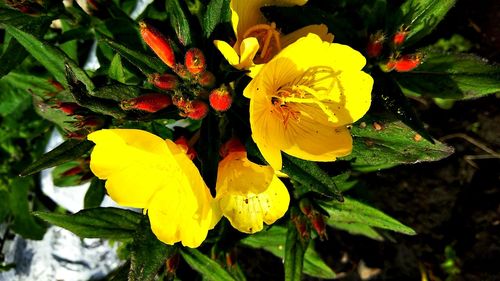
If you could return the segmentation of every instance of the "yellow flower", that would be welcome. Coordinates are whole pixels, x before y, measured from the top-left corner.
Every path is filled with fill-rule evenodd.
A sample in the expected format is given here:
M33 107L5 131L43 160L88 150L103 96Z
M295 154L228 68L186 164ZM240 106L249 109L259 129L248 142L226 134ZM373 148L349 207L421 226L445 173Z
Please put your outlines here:
M250 99L250 121L253 138L266 161L276 170L280 170L282 166L281 151L299 158L312 161L333 161L338 157L348 155L352 149L352 138L346 126L361 118L370 107L373 80L369 75L361 71L367 61L360 53L345 45L324 42L320 37L314 34L309 34L284 49L268 63L263 68L244 90L244 96Z
M287 211L290 199L289 194L285 186L278 177L274 174L274 170L269 166L262 166L254 163L248 160L246 152L242 151L229 152L229 153L219 164L217 181L216 185L217 193L216 199L223 215L228 219L233 227L244 233L254 233L263 229L263 222L269 225L273 223L284 215Z
M214 208L215 202L195 165L186 155L182 148L169 140L164 140L157 136L145 131L130 129L108 129L94 132L87 137L96 144L91 154L90 166L93 173L101 179L106 180L106 189L111 198L119 204L125 206L147 209L153 233L163 242L171 245L180 241L184 246L197 247L203 242L207 235L208 230L213 228L220 218L220 213Z
M279 6L283 6L304 5L308 0L231 0L230 5L232 15L231 19L236 38L235 44L231 47L227 42L216 40L213 42L229 63L238 69L250 70L249 76L254 77L258 72L264 63L268 62L274 56L283 48L295 41L299 38L311 33L317 34L326 41L333 42L333 35L329 33L326 25L310 25L286 35L281 34L276 28L275 23L268 23L260 11L261 7L270 5Z

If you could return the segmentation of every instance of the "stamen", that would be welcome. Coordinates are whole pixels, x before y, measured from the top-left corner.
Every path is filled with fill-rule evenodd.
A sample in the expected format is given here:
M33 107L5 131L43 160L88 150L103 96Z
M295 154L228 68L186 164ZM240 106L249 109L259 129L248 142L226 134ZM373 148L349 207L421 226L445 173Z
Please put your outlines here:
M260 46L257 55L254 59L254 62L259 64L268 62L275 55L281 50L280 33L276 29L275 23L269 24L259 24L251 27L243 34L243 39L250 37L255 37L258 41Z

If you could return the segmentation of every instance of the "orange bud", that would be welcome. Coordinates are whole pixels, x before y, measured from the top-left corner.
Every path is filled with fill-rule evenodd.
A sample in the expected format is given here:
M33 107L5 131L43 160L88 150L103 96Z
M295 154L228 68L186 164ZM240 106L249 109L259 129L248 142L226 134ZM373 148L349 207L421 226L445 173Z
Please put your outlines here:
M76 103L72 102L57 102L57 105L56 105L52 107L57 108L59 109L66 114L71 116L77 114L77 112L83 110L83 108Z
M190 102L184 110L185 111L185 115L190 118L196 120L200 120L204 118L208 113L209 109L207 104L204 102L200 100L195 100L191 102Z
M376 33L371 35L369 41L367 45L367 56L370 57L376 57L380 56L381 53L383 48L383 44L385 40L385 35L380 31Z
M164 90L171 90L175 89L178 83L178 79L176 75L168 74L164 73L166 74L152 74L148 77L148 81L154 85L158 88Z
M206 70L206 62L205 57L203 53L200 49L196 48L191 48L186 52L185 57L185 65L188 71L193 74L198 74Z
M152 93L148 94L142 95L141 96L134 98L122 101L120 104L121 108L125 110L139 110L148 112L153 113L165 108L172 104L171 97L167 95L158 93Z
M139 24L140 28L140 32L142 37L144 41L156 54L165 64L171 68L175 65L175 55L171 46L168 40L157 30L153 27L147 24L143 20Z
M210 105L217 111L223 112L228 110L231 106L232 102L232 97L230 93L225 86L222 86L221 88L215 89L210 92L209 99Z
M186 154L190 159L191 160L192 160L196 157L197 153L196 152L189 144L187 139L183 136L182 136L176 140L175 141L175 142Z
M198 83L202 86L206 88L211 88L215 85L216 79L214 75L209 71L204 71L206 72L201 73L197 78Z
M246 150L245 146L244 146L238 138L233 137L225 143L220 147L220 149L219 153L222 158L226 157L229 153L234 152L245 152Z
M413 54L415 55L403 55L402 57L395 61L394 68L397 72L407 72L412 70L418 67L421 63L421 59L422 59L421 55L417 54Z
M398 46L404 43L405 40L408 33L409 32L398 32L393 36L393 40L392 41L394 45Z
M187 107L189 102L189 100L188 100L181 95L176 95L172 97L172 101L174 105L181 109L183 109Z

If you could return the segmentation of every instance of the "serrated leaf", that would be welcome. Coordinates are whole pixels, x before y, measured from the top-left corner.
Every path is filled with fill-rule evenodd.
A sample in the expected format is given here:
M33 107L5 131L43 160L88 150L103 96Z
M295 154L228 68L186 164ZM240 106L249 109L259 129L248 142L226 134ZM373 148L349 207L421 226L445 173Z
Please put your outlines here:
M88 91L92 91L94 89L94 85L83 69L79 68L77 64L72 60L63 52L57 48L41 41L32 35L10 25L4 24L5 30L15 38L25 49L53 75L55 79L63 85L67 85L67 81L65 77L65 64L70 65L76 77L84 84Z
M416 42L433 31L436 26L438 25L448 12L455 4L457 0L442 0L438 1L434 0L408 0L400 6L393 29L397 30L401 25L408 26L409 32L404 45L408 45Z
M419 137L415 132L400 121L395 120L391 117L377 117L367 115L353 125L351 130L353 137L353 150L350 155L342 158L344 160L352 160L352 167L357 170L368 172L393 167L400 164L412 164L429 161L436 161L444 158L450 155L454 152L453 148L446 145L440 142L433 144Z
M304 261L304 255L307 247L307 243L301 239L299 234L295 226L292 222L289 222L288 227L285 246L284 265L285 276L284 281L301 281L302 272Z
M113 208L94 208L82 210L74 214L64 214L45 212L35 212L34 215L46 221L51 224L64 228L83 238L125 239L132 238L143 216L139 213L128 210Z
M330 220L328 220L327 223L330 226L334 228L349 232L350 234L357 235L362 235L375 240L380 241L384 241L384 237L377 232L374 228L365 224L359 223L347 223Z
M383 106L397 118L407 125L424 138L432 143L435 143L433 139L424 127L423 123L421 122L407 98L403 93L401 89L393 78L385 73L377 70L372 73L375 81L374 87L374 91L379 99Z
M437 52L430 50L424 50L425 58L423 64L411 72L403 73L395 73L393 76L406 93L445 99L470 99L500 92L500 68L498 65L490 64L486 60L470 54L457 54Z
M51 151L43 155L38 160L27 167L20 175L23 176L31 175L44 169L56 166L78 158L82 155L90 150L94 145L93 143L87 140L75 140L71 139L66 141Z
M306 190L315 192L327 197L342 201L343 198L341 193L336 186L335 181L314 162L302 160L288 155L283 154L283 166L282 171L289 176L291 180L298 183Z
M30 204L28 200L28 192L34 185L33 178L16 178L10 182L10 189L8 201L9 201L10 212L13 217L14 218L10 227L13 231L28 239L38 240L42 239L45 232L45 228L37 222L30 212L31 211Z
M231 274L224 269L220 264L206 256L197 250L189 248L184 248L181 250L181 254L184 259L192 268L198 272L205 278L209 280L216 281L235 281Z
M240 241L243 245L258 249L262 249L271 253L280 259L284 259L284 251L287 234L287 228L276 225L273 226L265 230L252 235L248 236ZM304 256L303 273L318 278L331 279L335 277L335 273L328 266L319 256L315 249L313 244L310 242Z
M127 47L118 43L108 38L101 39L124 58L128 60L132 64L138 68L142 73L146 74L159 73L163 73L167 71L167 67L160 59L146 55L142 53Z
M231 12L229 6L230 0L211 0L208 4L202 22L203 34L205 38L209 38L214 30L216 29L219 24L225 23L229 23L231 19Z
M345 201L341 203L333 201L320 203L321 205L328 213L330 217L328 219L329 223L334 223L338 222L343 223L358 223L380 228L394 231L409 235L416 235L415 231L377 209L351 198L345 197Z
M101 180L97 178L93 178L84 198L84 209L99 207L101 204L106 194L105 185L105 181Z
M159 270L165 263L168 257L174 253L175 249L173 246L169 246L159 241L151 231L151 227L147 218L143 218L134 236L133 242L131 246L131 264L128 279L130 281L145 281L154 280Z
M178 39L184 46L188 46L192 44L190 25L185 13L181 6L180 2L177 0L166 0L166 12L168 16L171 25L177 35Z

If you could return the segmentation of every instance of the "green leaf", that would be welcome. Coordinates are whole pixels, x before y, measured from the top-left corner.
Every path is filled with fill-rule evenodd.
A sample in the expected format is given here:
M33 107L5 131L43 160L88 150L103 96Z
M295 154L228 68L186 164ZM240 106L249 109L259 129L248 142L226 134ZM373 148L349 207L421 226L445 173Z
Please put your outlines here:
M101 180L97 178L93 178L84 198L84 209L99 207L102 202L104 197L106 193L105 186L105 181Z
M208 4L202 22L203 34L205 38L209 38L214 30L216 29L219 24L225 23L229 23L231 19L231 12L229 6L230 0L211 0Z
M431 33L434 29L441 21L447 13L455 4L456 0L442 0L438 1L434 0L407 0L399 9L395 24L393 27L394 31L398 30L402 24L409 27L409 33L405 42L406 45L414 43L418 41L425 36Z
M285 274L285 281L300 281L304 262L304 255L307 248L307 243L301 239L299 234L295 226L292 222L289 222L285 246L284 264Z
M430 50L424 51L425 57L423 64L411 72L403 73L395 73L394 77L406 93L445 99L470 99L500 92L500 67L497 65L489 64L486 60L470 54L457 54L437 52Z
M128 99L134 98L140 95L141 91L140 87L116 83L111 83L111 84L98 88L94 91L93 96L96 97L113 100L118 102L123 100Z
M10 190L8 200L10 208L10 211L14 219L10 227L15 232L28 239L38 240L42 239L45 232L45 228L39 224L31 214L30 202L28 200L28 191L35 186L32 178L16 178L10 182Z
M421 122L407 98L402 91L393 78L386 74L378 70L374 70L373 75L375 81L374 86L374 91L379 99L386 109L390 112L397 118L414 130L427 140L434 144L434 141L430 135L424 127L423 123Z
M357 201L351 198L345 197L345 201L341 203L334 201L321 203L321 205L328 213L330 217L328 219L328 224L334 224L338 222L343 223L358 223L380 228L394 231L409 235L414 235L416 234L414 230L404 225L391 217L376 209L363 203Z
M110 78L122 83L125 83L125 75L120 55L116 54L111 62L108 72L108 74Z
M280 259L284 259L284 252L287 234L287 228L281 226L273 225L273 226L265 230L252 235L248 236L240 241L243 245L258 249L262 249L271 253ZM313 244L310 242L304 256L303 273L318 278L331 279L335 277L335 273L328 266L320 257L314 248Z
M101 39L125 59L126 59L135 66L143 73L147 75L147 74L158 73L162 73L167 71L167 67L160 59L146 55L142 53L129 48L114 41L109 38Z
M184 248L181 250L181 254L184 259L193 269L197 271L205 278L209 280L216 281L234 281L237 280L233 278L230 273L225 270L220 264L199 252L198 250L189 248Z
M143 215L132 211L115 208L94 208L82 210L74 214L62 214L46 212L35 212L34 215L54 225L59 226L68 230L83 238L125 239L132 238L137 228L139 228L139 224Z
M63 85L67 85L67 81L65 77L65 63L67 63L72 69L76 77L85 84L88 91L92 91L94 88L94 84L83 70L77 66L75 62L66 56L66 54L59 49L41 41L32 35L10 25L4 24L5 30L15 38L23 47L55 77L55 79Z
M380 241L384 241L384 237L377 232L374 228L365 224L359 223L347 223L330 220L328 220L327 223L331 227L349 232L350 234L357 235L362 235L375 240Z
M389 117L378 117L366 115L353 126L351 132L354 137L353 150L349 156L342 158L342 160L352 160L352 167L357 170L368 172L393 167L400 164L412 164L429 161L436 161L444 158L450 155L454 152L453 148L446 145L440 142L433 144L423 139L418 139L419 136L412 130L401 122ZM380 131L374 128L375 121L381 127Z
M4 221L9 213L10 212L9 199L9 195L8 191L3 189L2 183L0 180L0 198L2 198L2 204L0 204L0 221L4 222Z
M313 162L303 160L287 155L283 154L283 166L282 171L289 176L291 180L300 184L306 190L315 192L327 197L342 201L343 199L342 195L336 185L334 180L315 163Z
M92 142L85 140L82 141L78 140L69 139L51 151L45 154L35 162L28 166L20 175L23 176L31 175L44 169L60 165L67 162L78 158L87 152L92 148L94 144Z
M141 223L136 232L131 247L131 264L128 279L130 281L145 281L154 280L159 270L165 263L168 257L169 257L175 252L175 248L173 246L169 246L159 241L151 231L151 227L148 220L144 218Z
M176 34L179 40L184 46L188 46L192 44L190 25L185 13L180 4L178 0L166 0L166 12L170 21L170 23Z

